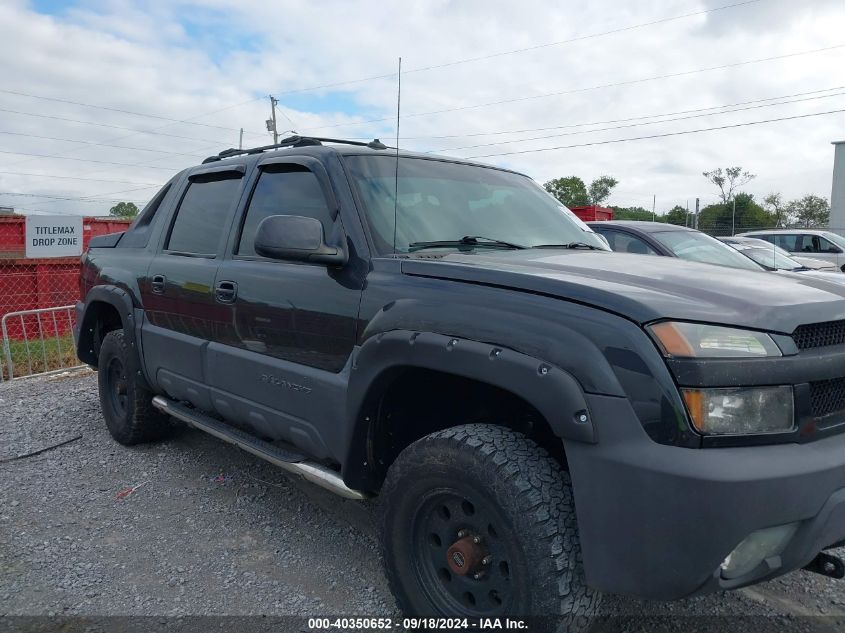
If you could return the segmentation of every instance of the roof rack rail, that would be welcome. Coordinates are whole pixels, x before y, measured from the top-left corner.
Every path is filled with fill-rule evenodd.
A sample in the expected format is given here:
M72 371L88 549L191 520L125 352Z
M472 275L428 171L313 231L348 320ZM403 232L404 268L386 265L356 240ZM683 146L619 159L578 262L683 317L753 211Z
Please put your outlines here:
M223 151L216 155L210 156L203 161L202 164L218 161L223 159L241 155L247 155L263 153L265 151L288 147L297 147L323 145L323 142L367 147L378 150L391 149L377 138L369 142L365 142L322 137L315 137L294 135L286 138L278 143L269 145L245 149L237 149L231 148Z

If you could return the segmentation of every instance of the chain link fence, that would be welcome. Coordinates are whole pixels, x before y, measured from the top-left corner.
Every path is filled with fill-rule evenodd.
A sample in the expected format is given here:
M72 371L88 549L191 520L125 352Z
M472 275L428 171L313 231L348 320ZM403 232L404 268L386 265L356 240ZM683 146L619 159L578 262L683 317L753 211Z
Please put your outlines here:
M48 260L0 259L0 343L2 347L2 362L0 366L0 381L78 366L72 335L75 316L73 307L79 296L79 260L75 258Z

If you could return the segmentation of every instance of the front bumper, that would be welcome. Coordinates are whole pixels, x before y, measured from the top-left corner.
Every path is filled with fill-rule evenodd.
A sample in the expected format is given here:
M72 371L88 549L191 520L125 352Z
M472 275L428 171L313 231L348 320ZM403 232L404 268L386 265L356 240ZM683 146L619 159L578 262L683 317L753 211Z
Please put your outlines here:
M598 436L598 444L566 442L566 453L573 485L587 583L599 590L653 599L673 599L756 583L805 566L823 549L845 539L845 433L807 443L700 449L679 448L655 443L645 433L626 398L588 396L588 403ZM745 537L756 530L798 521L802 523L784 551L745 575L732 580L721 579L720 563Z

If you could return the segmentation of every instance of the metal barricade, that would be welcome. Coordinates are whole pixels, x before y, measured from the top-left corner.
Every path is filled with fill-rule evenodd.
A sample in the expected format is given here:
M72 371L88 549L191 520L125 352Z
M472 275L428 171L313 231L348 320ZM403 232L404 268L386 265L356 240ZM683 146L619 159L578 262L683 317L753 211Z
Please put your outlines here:
M43 374L82 366L76 356L71 332L75 319L74 306L60 306L47 308L9 312L0 319L0 329L2 340L4 363L0 368L0 382L18 377Z

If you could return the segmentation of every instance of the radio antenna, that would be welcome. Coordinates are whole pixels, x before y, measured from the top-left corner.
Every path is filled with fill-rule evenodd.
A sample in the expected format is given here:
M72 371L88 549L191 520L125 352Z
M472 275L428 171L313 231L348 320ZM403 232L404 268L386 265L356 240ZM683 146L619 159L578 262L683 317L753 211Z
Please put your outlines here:
M396 250L398 205L398 182L399 160L399 137L400 123L401 101L401 75L402 57L398 58L398 78L397 101L396 132L395 172L394 185L394 221L393 244L393 255L396 256Z

